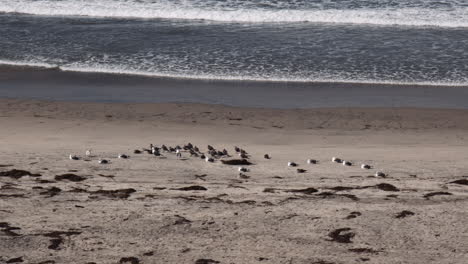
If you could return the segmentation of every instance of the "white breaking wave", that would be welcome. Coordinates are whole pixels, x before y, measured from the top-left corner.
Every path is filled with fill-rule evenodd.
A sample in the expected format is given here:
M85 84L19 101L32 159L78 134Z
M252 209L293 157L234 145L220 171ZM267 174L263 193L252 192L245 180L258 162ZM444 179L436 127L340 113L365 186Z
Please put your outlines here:
M41 62L27 61L18 61L4 60L0 60L0 65L5 65L21 67L27 67L44 68L49 69L58 68L58 65L55 65Z
M227 22L266 23L304 22L319 23L393 25L410 26L445 27L468 27L468 4L444 9L432 8L425 6L418 7L408 6L387 7L382 9L365 7L354 9L323 9L319 8L303 9L295 9L288 6L284 8L262 8L240 5L236 7L216 6L213 2L209 5L197 2L185 1L174 3L166 0L162 1L107 0L0 0L0 12L7 13L18 13L48 16L78 16L101 17L159 19L205 20Z
M128 69L117 67L98 65L82 65L78 64L72 65L63 65L61 66L52 64L36 62L18 62L6 60L0 60L0 65L4 65L39 68L52 69L58 69L65 72L101 73L107 74L130 75L158 78L173 78L182 79L205 80L228 81L248 81L271 82L283 82L306 83L316 82L325 83L343 83L366 84L379 84L402 85L442 86L455 86L468 87L468 80L462 82L438 81L403 81L381 80L371 80L363 78L344 78L327 74L317 74L320 75L327 75L323 77L319 76L312 76L305 78L283 77L266 77L260 76L212 74L189 74L165 72L157 72L140 70Z

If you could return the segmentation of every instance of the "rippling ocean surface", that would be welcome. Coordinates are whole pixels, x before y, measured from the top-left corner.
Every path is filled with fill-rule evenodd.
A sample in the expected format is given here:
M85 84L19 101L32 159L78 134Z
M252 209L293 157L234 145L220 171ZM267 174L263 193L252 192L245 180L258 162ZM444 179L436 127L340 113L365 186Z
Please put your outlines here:
M165 77L228 80L249 80L319 82L382 83L452 85L468 85L468 0L382 0L378 1L364 0L103 0L0 0L0 64L23 65L57 68L66 71L101 72Z

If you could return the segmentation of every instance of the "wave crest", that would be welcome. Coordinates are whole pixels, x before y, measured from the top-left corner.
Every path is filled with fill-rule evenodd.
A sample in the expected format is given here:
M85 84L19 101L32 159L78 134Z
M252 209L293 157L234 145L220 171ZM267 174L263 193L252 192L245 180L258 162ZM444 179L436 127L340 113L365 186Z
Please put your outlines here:
M241 5L235 8L218 7L214 6L180 5L171 4L165 1L155 2L150 2L126 0L117 1L113 0L87 0L83 1L73 0L44 0L40 1L26 0L0 0L0 12L7 13L18 13L49 16L79 16L125 18L158 19L203 20L226 22L261 23L297 23L302 22L344 24L363 24L386 25L441 27L468 27L468 6L459 6L455 8L437 9L426 7L404 7L378 9L374 8L340 9L316 9L258 8Z

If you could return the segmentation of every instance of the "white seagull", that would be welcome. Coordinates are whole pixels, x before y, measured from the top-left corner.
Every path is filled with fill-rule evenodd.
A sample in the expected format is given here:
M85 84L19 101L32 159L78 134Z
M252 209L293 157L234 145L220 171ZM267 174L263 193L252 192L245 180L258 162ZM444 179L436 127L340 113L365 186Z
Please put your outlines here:
M127 159L130 157L128 155L124 154L119 154L118 157L120 159Z
M248 172L248 169L244 167L239 167L238 170L240 172Z
M361 169L371 169L371 166L367 164L362 164L361 167Z
M375 176L378 177L386 177L386 174L380 171L379 171L375 173Z
M343 161L342 164L344 166L352 166L352 163L348 161Z

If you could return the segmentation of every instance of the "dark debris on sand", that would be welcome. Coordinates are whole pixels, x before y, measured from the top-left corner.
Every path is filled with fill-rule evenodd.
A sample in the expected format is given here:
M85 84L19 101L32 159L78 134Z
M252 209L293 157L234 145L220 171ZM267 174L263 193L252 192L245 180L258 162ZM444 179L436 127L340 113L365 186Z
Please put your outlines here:
M348 249L348 251L356 253L371 254L378 254L380 251L372 249L373 248L350 248L352 249Z
M459 179L461 180L456 180L449 183L464 185L468 185L468 179Z
M57 175L55 176L55 180L59 181L64 180L68 180L74 182L78 182L86 180L87 178L85 177L70 173L66 173L68 174Z
M140 260L138 258L134 257L124 257L120 259L119 263L122 264L130 263L131 264L139 264L140 262Z
M100 190L92 192L89 193L101 195L112 198L118 198L125 199L129 197L132 193L136 192L136 190L132 188L127 188L123 189L107 190Z
M329 190L338 191L347 191L352 190L357 188L353 187L341 186L336 186L334 187L328 188Z
M10 236L16 237L21 235L11 230L19 230L22 228L10 226L10 224L6 222L0 222L0 227L1 231L5 233L5 235Z
M23 258L21 257L16 257L18 258L13 258L6 261L6 263L20 263L24 262Z
M195 261L195 264L217 264L221 262L211 259L199 259Z
M374 186L372 187L374 187L381 190L386 191L399 192L400 190L398 188L391 184L385 183L382 183L378 184Z
M232 159L230 160L221 160L221 162L225 165L251 165L253 164L246 159Z
M9 177L14 179L18 179L24 176L39 177L42 175L38 174L34 174L28 171L22 170L12 169L12 170L0 172L0 177Z
M41 235L51 238L50 242L51 244L47 247L50 249L54 250L58 250L62 249L60 247L63 242L64 238L63 239L64 236L69 237L73 235L78 235L82 233L83 232L77 231L53 231Z
M351 228L339 228L341 229L337 229L329 233L328 236L332 239L328 241L332 241L340 243L352 243L351 239L355 236L355 233L351 232Z
M357 217L362 215L362 213L355 211L351 212L346 218L346 219L350 219L357 218Z
M208 189L202 186L194 185L192 186L183 187L174 189L172 190L188 191L205 191Z
M452 193L446 192L430 192L432 193L428 193L423 196L424 198L429 199L430 197L437 196L443 196L452 195Z
M405 218L405 217L414 215L416 213L406 210L404 210L402 211L395 216L397 218Z
M314 188L310 187L309 188L301 189L295 189L285 190L285 192L298 193L300 193L308 195L318 192L318 190Z
M52 197L59 194L62 190L60 188L54 187L52 187L50 188L45 191L39 193L39 194L44 195L48 195L48 197Z
M189 224L193 222L188 219L179 215L174 215L175 218L176 216L176 221L175 219L174 225Z
M316 195L322 198L330 198L343 197L348 198L354 201L358 201L359 199L358 197L352 194L339 194L331 192L321 192Z

